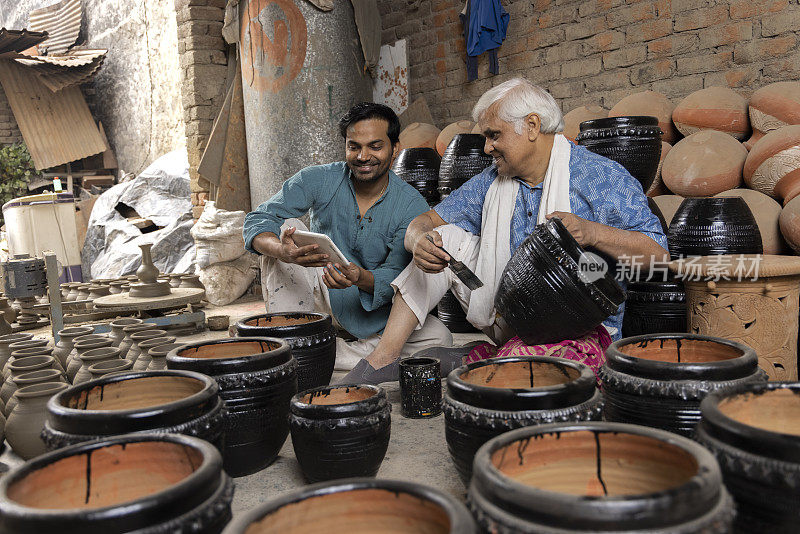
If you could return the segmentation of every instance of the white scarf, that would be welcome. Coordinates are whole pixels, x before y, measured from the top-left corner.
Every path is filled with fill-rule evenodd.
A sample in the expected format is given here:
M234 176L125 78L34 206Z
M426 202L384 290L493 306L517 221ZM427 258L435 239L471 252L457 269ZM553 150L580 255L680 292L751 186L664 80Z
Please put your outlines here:
M502 273L511 256L510 244L511 234L511 221L520 184L516 179L498 176L489 187L483 204L480 245L475 274L485 285L471 292L467 316L467 320L477 327L482 329L493 325L495 321L494 298L500 283ZM537 225L546 221L545 216L555 211L571 212L569 193L569 164L571 144L563 135L556 133L548 166L543 182L543 188L537 216Z

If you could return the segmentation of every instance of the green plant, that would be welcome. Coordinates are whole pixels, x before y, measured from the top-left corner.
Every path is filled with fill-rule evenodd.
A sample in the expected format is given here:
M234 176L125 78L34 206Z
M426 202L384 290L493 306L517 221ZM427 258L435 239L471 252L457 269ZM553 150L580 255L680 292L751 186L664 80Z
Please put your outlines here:
M23 143L0 146L0 205L4 204L14 198L25 195L28 191L27 186L31 179L39 174L33 165L30 155L27 148Z

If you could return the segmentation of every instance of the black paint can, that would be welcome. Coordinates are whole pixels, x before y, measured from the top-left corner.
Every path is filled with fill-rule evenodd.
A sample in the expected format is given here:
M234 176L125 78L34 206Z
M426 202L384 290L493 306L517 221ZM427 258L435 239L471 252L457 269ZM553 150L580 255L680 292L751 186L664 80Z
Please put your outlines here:
M399 381L401 397L401 412L404 417L411 418L423 418L434 417L440 414L442 410L442 389L440 375L440 359L429 357L410 357L401 360L399 364Z

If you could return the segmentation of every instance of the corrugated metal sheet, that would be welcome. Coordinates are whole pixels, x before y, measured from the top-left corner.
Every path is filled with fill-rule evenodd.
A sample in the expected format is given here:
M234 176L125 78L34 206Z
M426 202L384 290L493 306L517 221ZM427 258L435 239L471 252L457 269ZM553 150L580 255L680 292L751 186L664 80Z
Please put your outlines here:
M9 30L5 28L0 28L0 57L9 54L15 54L27 49L40 43L46 39L48 35L46 32L36 32L25 29L19 30Z
M35 71L42 81L52 92L87 81L98 71L104 60L107 50L71 50L69 54L64 56L44 56L16 57L15 61Z
M29 18L29 26L32 30L41 31L46 31L50 36L39 45L39 51L49 54L66 52L76 41L79 35L81 24L81 12L82 8L80 0L63 0L55 4L39 9L31 11Z
M40 170L76 160L102 152L107 148L95 123L79 87L73 86L54 93L45 86L34 71L11 60L0 60L0 81L16 119L25 142L30 152L36 169Z

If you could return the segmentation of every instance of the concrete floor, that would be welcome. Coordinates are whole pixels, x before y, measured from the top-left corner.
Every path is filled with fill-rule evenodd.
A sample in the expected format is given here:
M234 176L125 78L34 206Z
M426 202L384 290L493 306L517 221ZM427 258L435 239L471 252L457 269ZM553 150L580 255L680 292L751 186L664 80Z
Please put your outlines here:
M408 419L401 416L398 383L383 384L392 405L392 422L390 443L377 478L405 480L425 484L460 498L465 496L467 490L459 478L448 453L444 433L444 415L428 419ZM241 513L277 496L305 485L289 436L277 460L267 468L255 474L235 479L236 486L233 504L234 515ZM229 315L231 326L238 320L249 315L264 313L263 301L254 297L244 297L232 304L220 307L208 306L205 310L206 316L219 315ZM207 331L179 337L178 341L185 342L216 339L229 336L227 331ZM463 345L478 340L488 340L481 334L454 334L455 345ZM0 461L11 467L19 464L23 461L7 448ZM49 326L30 331L37 337L51 336ZM345 373L337 372L334 376L334 381Z

